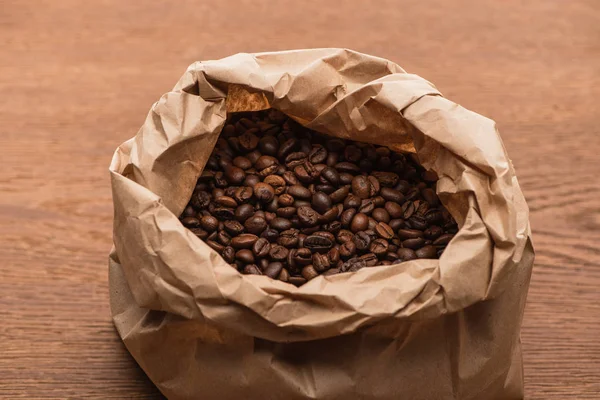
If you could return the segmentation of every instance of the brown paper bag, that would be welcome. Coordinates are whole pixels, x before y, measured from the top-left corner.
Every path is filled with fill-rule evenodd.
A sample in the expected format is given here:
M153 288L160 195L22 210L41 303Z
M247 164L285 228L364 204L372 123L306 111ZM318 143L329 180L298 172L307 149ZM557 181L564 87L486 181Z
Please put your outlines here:
M115 325L129 351L160 390L170 399L523 399L523 387L519 332L534 257L527 210L514 170L492 121L443 98L433 85L386 60L346 50L320 49L260 54L240 54L217 61L198 62L190 66L174 89L155 103L137 136L118 147L110 167L114 200L114 246L109 259L111 307ZM439 260L416 260L391 266L366 268L354 273L318 277L300 288L262 276L241 275L178 221L223 126L228 112L258 110L271 107L278 109L310 128L334 136L384 145L403 151L416 151L423 165L439 174L438 194L461 228Z

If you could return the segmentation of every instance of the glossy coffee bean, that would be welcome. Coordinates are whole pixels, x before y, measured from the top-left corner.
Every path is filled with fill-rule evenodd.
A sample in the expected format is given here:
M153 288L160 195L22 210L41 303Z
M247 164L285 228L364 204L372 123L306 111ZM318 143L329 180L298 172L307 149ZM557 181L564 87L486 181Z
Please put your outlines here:
M257 235L251 234L241 234L231 239L231 243L230 244L233 248L238 249L250 249L258 239Z
M356 213L358 214L355 214L350 225L350 230L354 233L366 230L368 227L368 218L366 214L360 213Z
M262 258L268 256L271 247L270 243L267 239L263 238L259 238L252 246L252 250L255 256L258 257Z

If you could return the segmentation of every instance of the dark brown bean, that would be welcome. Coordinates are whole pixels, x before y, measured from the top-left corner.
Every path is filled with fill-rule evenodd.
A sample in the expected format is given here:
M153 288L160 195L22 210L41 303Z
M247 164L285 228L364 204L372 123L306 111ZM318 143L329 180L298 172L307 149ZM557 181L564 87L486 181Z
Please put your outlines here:
M306 206L302 206L297 208L297 215L300 221L304 226L309 227L315 226L318 222L319 216L317 212L311 208Z
M367 267L371 267L380 264L380 262L376 254L372 253L368 253L359 257L359 259L365 263Z
M247 265L243 268L243 272L244 274L253 275L262 275L262 273L260 269L254 264L249 264L251 265Z
M221 196L217 198L214 201L215 204L221 207L233 208L237 207L238 204L237 204L236 200L231 197L227 196Z
M330 267L330 262L328 256L325 254L318 253L314 253L312 256L312 264L313 266L318 272L322 272L326 270Z
M224 227L225 230L231 235L236 236L240 234L244 231L244 227L240 222L233 220L228 220L223 223Z
M272 245L269 252L269 255L272 260L281 261L285 260L288 255L289 250L286 248L280 245Z
M372 199L364 199L359 207L358 212L370 215L375 208L375 205Z
M253 215L254 211L254 207L250 204L243 204L236 208L235 213L235 219L240 222L245 222L249 217Z
M251 234L241 234L231 239L231 243L230 244L233 248L238 249L250 249L258 239L257 235Z
M451 240L454 236L454 234L443 234L433 241L433 245L438 246L447 245Z
M244 224L245 230L250 233L257 235L261 234L267 227L267 222L265 218L255 214L255 215L247 219Z
M394 234L393 229L387 224L383 222L379 222L376 227L375 230L378 236L384 239L388 240L393 238Z
M235 260L235 251L233 247L229 246L228 246L223 249L223 250L221 254L222 258L228 263L233 263Z
M333 203L339 203L344 202L344 201L347 197L350 191L350 187L346 186L345 186L338 189L329 195L330 198Z
M250 264L254 263L254 255L251 250L247 249L240 249L242 250L238 250L235 254L236 259L246 264Z
M200 226L201 221L194 217L184 217L181 222L187 227L193 228L191 227L196 227Z
M218 230L217 229L219 225L219 220L213 216L205 216L201 218L200 225L201 223L203 229L209 232L214 232L212 231Z
M418 258L427 259L433 259L437 258L437 248L431 245L427 245L415 251L415 253Z
M401 248L396 252L399 260L403 261L407 261L417 259L417 257L415 251L411 249L407 248Z
M271 245L270 244L268 240L264 238L260 238L252 245L252 250L256 257L266 257L269 253Z
M221 252L224 250L225 246L213 240L207 240L206 244L214 250L219 253L223 253Z
M388 223L390 220L390 216L388 212L383 208L375 208L372 213L371 215L376 221Z
M309 189L303 186L299 185L295 185L288 187L287 194L291 195L292 196L296 199L310 200L312 196L312 194Z
M353 178L351 186L352 188L352 193L356 196L361 199L366 199L370 197L370 185L369 181L366 176L360 175Z
M278 217L276 217L270 221L270 227L279 231L284 231L289 229L292 228L292 223L289 219Z
M329 196L323 192L315 192L312 196L311 204L316 211L320 213L324 213L330 209L332 204L331 200Z
M277 175L269 175L264 178L263 182L269 185L273 188L276 195L279 195L283 193L286 187L286 183L284 179L281 177Z
M252 163L248 158L240 156L236 156L232 161L234 166L243 169L241 170L246 170L252 167Z
M260 202L266 203L270 202L273 198L275 194L275 191L272 186L264 182L260 182L254 186L254 195Z
M410 239L407 239L402 242L402 245L404 248L417 249L423 246L425 242L425 239L421 238L414 238Z
M324 252L329 251L332 247L334 243L332 239L319 235L314 235L314 234L307 237L304 241L304 247L307 248L313 252Z
M381 195L385 200L401 204L403 202L404 196L401 192L395 189L387 187L382 187L380 193Z
M354 233L365 230L368 228L368 216L362 213L358 213L356 214L355 214L350 225L350 230Z
M315 164L324 163L327 158L328 153L326 149L322 146L320 145L315 145L309 153L308 157L311 163Z
M288 283L292 284L295 286L299 287L305 284L307 281L308 280L301 276L290 276L288 279Z
M397 233L398 237L403 240L408 239L418 238L422 238L423 236L423 232L418 230L410 229L401 229L397 231Z
M273 279L275 279L279 277L283 269L283 263L279 262L270 262L267 267L263 270L264 275L268 276Z
M360 231L354 235L353 241L356 246L356 249L360 251L364 251L364 250L368 249L371 243L371 237L364 231Z

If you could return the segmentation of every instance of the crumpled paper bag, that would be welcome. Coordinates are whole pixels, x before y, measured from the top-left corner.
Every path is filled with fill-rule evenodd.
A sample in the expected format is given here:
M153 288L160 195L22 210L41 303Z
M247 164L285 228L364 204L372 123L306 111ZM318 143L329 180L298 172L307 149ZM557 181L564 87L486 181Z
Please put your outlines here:
M154 104L137 136L118 147L110 167L114 205L114 248L109 257L111 311L115 325L129 351L154 383L169 399L486 399L523 399L523 383L519 333L534 256L526 205L513 168L492 120L467 110L441 96L432 84L389 61L343 49L317 49L255 54L239 54L219 60L193 63L174 88ZM440 198L461 227L439 260L418 260L331 276L320 276L299 288L263 276L241 275L178 221L229 112L257 110L277 108L309 128L329 135L389 146L394 150L415 151L422 164L440 176L437 188Z

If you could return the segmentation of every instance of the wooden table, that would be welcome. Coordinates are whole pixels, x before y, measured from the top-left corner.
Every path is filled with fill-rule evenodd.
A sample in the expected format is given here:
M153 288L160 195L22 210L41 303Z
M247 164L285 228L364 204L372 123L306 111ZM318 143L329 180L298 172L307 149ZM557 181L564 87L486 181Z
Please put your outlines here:
M600 11L597 0L575 0L394 2L328 1L306 0L302 3L256 1L246 2L151 1L3 0L0 17L0 398L161 398L157 391L127 352L113 328L108 308L107 255L111 245L112 204L107 169L114 147L135 134L152 103L172 87L189 63L197 60L219 58L233 53L311 47L347 47L385 57L434 82L446 97L496 120L529 203L537 255L522 334L528 399L600 399L600 223L600 133L596 119L600 114Z

